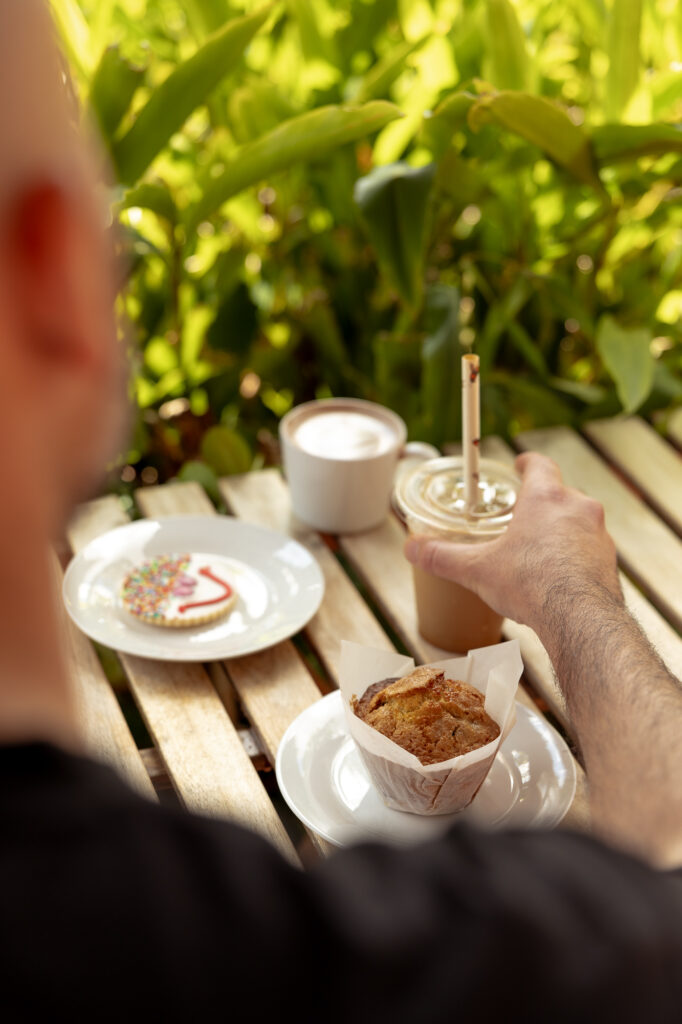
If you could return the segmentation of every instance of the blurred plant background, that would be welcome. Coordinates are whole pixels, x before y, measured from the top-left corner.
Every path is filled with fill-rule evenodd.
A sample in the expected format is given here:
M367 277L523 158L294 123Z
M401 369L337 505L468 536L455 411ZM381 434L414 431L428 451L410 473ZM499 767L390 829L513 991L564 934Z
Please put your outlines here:
M214 488L215 477L276 460L277 421L294 403L331 395L355 395L388 404L407 420L410 436L439 444L459 438L459 355L472 347L481 356L483 431L509 437L523 429L639 410L660 420L682 397L682 6L674 0L286 0L264 6L249 0L51 0L84 111L98 123L117 179L110 198L125 272L119 299L133 358L137 429L111 480L119 489L180 475Z

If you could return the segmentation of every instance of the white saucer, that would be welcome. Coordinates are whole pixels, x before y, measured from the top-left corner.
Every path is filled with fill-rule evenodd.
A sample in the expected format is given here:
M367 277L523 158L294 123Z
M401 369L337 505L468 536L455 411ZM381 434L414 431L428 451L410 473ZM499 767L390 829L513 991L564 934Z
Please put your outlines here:
M377 840L405 844L418 842L443 833L456 819L487 826L553 827L559 823L573 800L576 786L575 763L563 738L538 714L522 704L516 703L516 723L500 748L490 772L471 805L457 814L433 816L414 815L387 808L374 787L347 727L339 690L312 704L291 723L282 740L276 757L276 774L280 790L289 807L306 826L334 845L341 846L363 840Z
M204 661L241 656L267 648L295 634L310 620L319 607L324 591L324 578L316 560L305 547L287 536L228 516L174 516L159 520L141 519L97 537L72 560L64 577L63 598L70 616L85 634L106 646L125 653L171 661ZM195 552L218 556L239 596L230 615L196 627L170 628L139 622L122 607L120 593L122 580L135 565L157 554Z

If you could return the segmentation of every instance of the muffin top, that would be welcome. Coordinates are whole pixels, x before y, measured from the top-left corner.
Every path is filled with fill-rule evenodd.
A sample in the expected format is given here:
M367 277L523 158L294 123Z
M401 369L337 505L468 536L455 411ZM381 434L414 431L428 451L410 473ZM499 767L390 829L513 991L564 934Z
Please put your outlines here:
M421 666L402 678L385 679L370 686L359 699L353 696L350 706L359 718L416 756L423 765L435 764L469 752L490 742L499 736L500 728L484 709L484 696L474 687L463 681L447 679L442 670Z

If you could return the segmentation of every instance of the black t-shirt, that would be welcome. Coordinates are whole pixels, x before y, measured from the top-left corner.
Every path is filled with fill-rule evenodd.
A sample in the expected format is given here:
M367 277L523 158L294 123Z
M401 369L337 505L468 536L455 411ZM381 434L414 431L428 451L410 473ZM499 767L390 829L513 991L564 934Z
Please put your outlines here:
M306 872L290 866L265 840L235 826L158 806L135 795L109 768L42 744L0 748L0 1019L15 1020L271 1020L293 1015L296 1021L409 1024L494 1022L679 1022L682 1018L682 877L658 872L583 835L561 831L489 833L458 825L439 841L401 850L370 843L346 849Z

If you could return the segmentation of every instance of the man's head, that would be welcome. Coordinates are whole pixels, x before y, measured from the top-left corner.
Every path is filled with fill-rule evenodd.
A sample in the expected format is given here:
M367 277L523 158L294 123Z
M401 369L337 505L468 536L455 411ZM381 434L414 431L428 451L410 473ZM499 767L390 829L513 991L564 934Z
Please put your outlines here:
M122 423L123 370L113 315L114 286L113 258L104 230L104 210L95 199L94 149L84 139L45 0L4 0L0 6L0 318L0 457L12 455L8 465L40 477L48 528L55 529L76 499L86 496L119 442ZM21 480L10 479L10 485L21 487Z

